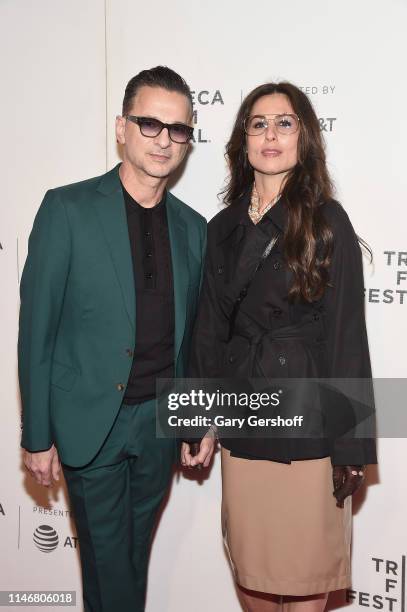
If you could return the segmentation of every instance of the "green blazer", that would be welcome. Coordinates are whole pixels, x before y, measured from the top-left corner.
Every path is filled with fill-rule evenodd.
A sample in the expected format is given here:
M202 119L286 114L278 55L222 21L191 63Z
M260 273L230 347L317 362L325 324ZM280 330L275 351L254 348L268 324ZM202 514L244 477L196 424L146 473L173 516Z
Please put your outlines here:
M118 173L119 165L105 175L48 191L37 214L29 240L28 254L20 285L21 304L18 348L19 356L19 376L22 401L22 447L32 451L46 450L55 442L62 462L78 467L86 464L96 455L111 427L121 404L132 364L131 354L135 341L136 304L133 269L124 200ZM184 376L189 350L189 343L196 311L206 245L206 222L204 218L169 192L167 198L167 212L172 258L175 306L175 370L177 378Z

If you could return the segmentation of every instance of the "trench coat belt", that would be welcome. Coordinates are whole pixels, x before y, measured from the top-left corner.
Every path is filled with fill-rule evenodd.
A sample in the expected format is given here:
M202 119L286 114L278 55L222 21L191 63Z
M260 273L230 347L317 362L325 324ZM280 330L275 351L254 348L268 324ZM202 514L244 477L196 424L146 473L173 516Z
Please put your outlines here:
M314 320L304 324L285 326L277 329L271 330L262 329L260 332L258 329L252 332L248 329L236 330L234 337L239 336L249 340L251 344L260 344L265 341L282 340L288 339L323 341L324 337L323 331L320 325L316 325Z
M305 319L299 324L285 326L278 329L263 329L255 322L246 320L246 325L237 327L234 335L227 345L226 352L228 365L234 365L231 374L243 377L264 377L281 375L285 377L289 374L302 378L306 376L317 377L322 376L325 371L323 353L318 347L326 340L321 319ZM285 354L284 345L291 345L289 362ZM304 350L304 346L296 352L295 347L296 342L309 347L308 351ZM276 359L279 363L277 375L276 368ZM317 350L313 350L314 345Z

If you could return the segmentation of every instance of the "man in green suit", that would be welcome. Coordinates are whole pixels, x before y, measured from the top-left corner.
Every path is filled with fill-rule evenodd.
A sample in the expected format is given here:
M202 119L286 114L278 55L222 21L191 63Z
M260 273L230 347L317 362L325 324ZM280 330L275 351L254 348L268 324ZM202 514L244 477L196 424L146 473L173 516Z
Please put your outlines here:
M141 612L144 608L149 546L158 510L169 484L177 449L175 440L155 437L155 379L184 376L201 280L206 238L206 220L165 189L169 177L184 159L192 134L192 98L184 79L167 67L157 67L140 73L127 84L121 116L116 118L116 136L123 149L123 162L103 176L48 191L38 212L29 241L28 255L22 277L19 346L19 371L22 402L22 442L25 465L40 484L48 486L58 479L61 461L79 536L85 611ZM207 465L214 445L204 439L199 456Z

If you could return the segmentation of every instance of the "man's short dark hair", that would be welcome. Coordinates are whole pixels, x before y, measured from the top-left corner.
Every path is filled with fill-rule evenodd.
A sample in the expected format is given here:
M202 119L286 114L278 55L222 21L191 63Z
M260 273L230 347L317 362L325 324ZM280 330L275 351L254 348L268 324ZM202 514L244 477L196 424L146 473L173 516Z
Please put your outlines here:
M165 66L158 66L150 69L141 71L129 81L126 87L122 108L122 115L125 116L130 112L133 100L139 89L144 86L155 87L160 87L170 91L178 92L186 96L190 103L192 112L193 102L189 87L183 78L173 70Z

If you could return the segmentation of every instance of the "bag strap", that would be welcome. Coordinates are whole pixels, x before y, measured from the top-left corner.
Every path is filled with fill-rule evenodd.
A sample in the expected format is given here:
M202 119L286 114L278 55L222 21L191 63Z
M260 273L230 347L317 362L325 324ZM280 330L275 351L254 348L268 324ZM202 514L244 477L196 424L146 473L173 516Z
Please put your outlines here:
M248 290L254 279L257 272L260 268L269 255L276 244L279 238L279 234L277 234L268 242L263 252L245 286L241 291L233 306L232 312L229 318L229 327L228 342L230 341L233 335L235 324L236 318L240 308L242 302L247 295Z

